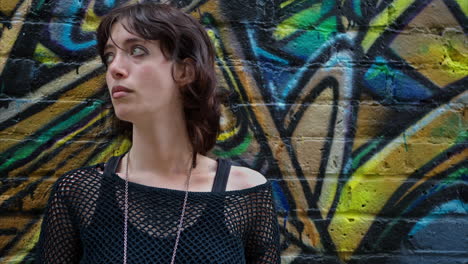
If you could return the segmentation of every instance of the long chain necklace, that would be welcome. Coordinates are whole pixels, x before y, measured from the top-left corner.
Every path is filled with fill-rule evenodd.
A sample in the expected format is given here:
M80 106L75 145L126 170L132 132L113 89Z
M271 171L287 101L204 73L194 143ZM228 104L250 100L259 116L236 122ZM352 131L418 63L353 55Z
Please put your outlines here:
M181 214L178 226L176 239L171 260L171 264L174 264L177 250L182 229L188 195L189 186L192 169L194 165L193 161L192 161L186 181L185 186L185 194ZM127 253L128 239L127 241L128 233L128 183L129 173L128 175L129 161L129 152L127 155L126 171L125 180L125 193L124 216L124 251L123 264L127 264Z

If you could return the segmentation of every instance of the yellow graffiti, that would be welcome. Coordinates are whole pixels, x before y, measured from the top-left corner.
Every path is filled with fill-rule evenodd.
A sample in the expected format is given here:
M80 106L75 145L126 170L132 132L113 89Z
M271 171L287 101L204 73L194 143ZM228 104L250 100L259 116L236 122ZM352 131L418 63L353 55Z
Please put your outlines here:
M466 16L468 16L468 5L466 1L467 0L455 0L456 4L457 2L459 6L465 15Z
M399 200L395 203L398 203L403 200L406 196L418 187L425 182L426 182L431 178L457 164L462 162L467 159L468 155L468 149L466 149L461 152L451 157L440 164L439 164L434 168L426 174L425 174L423 178L421 179L410 188L407 190L405 194L401 196Z
M22 263L24 259L30 252L34 247L38 240L40 231L40 228L42 221L37 221L28 231L27 233L22 236L22 240L13 247L10 251L15 253L9 255L2 259L3 263L14 264Z
M321 3L313 5L311 8L302 11L285 20L279 24L273 34L276 40L280 40L285 38L293 34L299 30L303 29L307 29L310 25L314 23L320 18L319 13L321 7Z
M47 48L41 44L39 43L36 47L33 57L36 60L49 67L54 66L54 64L61 62L61 59L55 54Z
M280 4L280 8L283 8L287 6L296 1L297 0L289 0L285 1Z
M238 86L233 73L230 69L231 68L227 65L227 61L224 60L224 54L221 48L221 44L219 39L216 35L216 33L212 30L208 29L207 32L214 45L217 57L220 63L221 63L220 67L224 69L228 75L230 83L231 84L233 85L235 90L240 93L240 90Z
M84 31L91 32L95 32L100 22L100 18L94 13L95 0L93 0L89 5L82 25L81 28Z
M21 30L24 23L24 19L30 9L32 0L25 0L17 9L14 15L15 19L12 23L12 27L8 30L3 30L0 39L0 73L2 73L11 50Z
M25 134L30 134L44 126L54 117L66 112L76 106L82 103L83 99L92 97L97 92L96 87L102 87L104 80L104 75L102 74L89 80L66 92L62 93L60 97L44 111L39 112L6 129L2 131L2 135L8 135L8 140L4 140L0 146L0 151L4 151L22 141ZM46 86L40 88L38 93L30 96L29 100L34 101L37 97L41 98L45 93L47 94L55 91L68 83L76 81L77 75L74 70L73 72L66 74L60 79L45 85ZM20 128L22 129L21 133L17 133Z
M437 128L444 120L452 115L463 115L463 110L455 111L452 110L457 107L458 101L468 96L468 91L452 100L455 105L448 104L440 107L431 112L414 125L409 128L357 170L343 188L336 211L336 215L332 220L328 229L341 259L346 261L350 258L379 212L398 187L406 181L408 176L413 172L415 168L420 168L446 149L456 144L456 138L449 138L445 144L424 144L424 139L430 137L430 131ZM417 155L423 151L425 155Z
M464 52L462 47L461 53L449 40L449 44L445 48L446 53L447 55L442 63L443 68L445 65L447 68L446 73L454 75L455 79L460 79L468 75L468 54ZM458 46L463 47L462 44ZM457 43L460 44L462 43Z
M218 136L217 141L225 141L237 134L240 130L240 126L237 126L237 121L236 117L229 108L223 105L221 107L220 132Z
M36 90L23 97L23 102L21 105L17 105L12 101L8 107L9 111L3 111L0 116L0 122L1 122L10 118L19 112L23 111L45 98L49 95L62 89L65 84L75 82L81 78L86 78L88 74L94 72L103 66L99 57L96 57L87 62L79 68L79 73L74 70L62 75L60 79L54 80L42 86ZM62 103L79 102L86 98L87 92L83 92L90 89L96 92L96 88L103 87L104 83L103 78L101 82L82 90L77 92L76 96L67 98L62 101Z
M218 141L224 141L230 138L235 135L239 132L239 127L236 127L232 130L223 132L218 135L217 140Z
M54 145L50 147L50 150L58 149L72 139L78 134L92 125L103 118L107 114L104 112L99 115L93 119L84 126L74 131L65 137L57 141ZM4 192L0 198L0 206L7 200L12 196L17 193L23 189L28 185L38 179L31 177L20 185L15 188L11 188ZM38 163L44 155L49 154L44 151L35 157L30 163ZM17 176L15 171L21 171L21 167L10 173L10 179L13 175Z
M121 136L109 144L108 144L105 149L99 152L97 156L93 157L95 158L90 161L90 164L97 164L107 160L111 157L114 156L118 156L122 155L127 152L130 148L132 144L130 139Z
M0 0L0 12L4 13L6 16L10 16L15 9L18 4L21 0Z
M362 41L361 45L364 51L367 52L376 40L379 38L389 25L391 25L409 6L418 1L410 0L396 0L390 4L387 8L380 13L380 14L373 18L369 24L369 30Z
M440 87L443 87L468 75L468 50L465 44L467 38L462 34L445 33L443 37L436 36L425 38L419 38L413 35L399 35L394 41L391 46L397 53L409 63L415 67L418 71ZM443 17L449 17L449 13ZM412 43L412 45L407 44Z

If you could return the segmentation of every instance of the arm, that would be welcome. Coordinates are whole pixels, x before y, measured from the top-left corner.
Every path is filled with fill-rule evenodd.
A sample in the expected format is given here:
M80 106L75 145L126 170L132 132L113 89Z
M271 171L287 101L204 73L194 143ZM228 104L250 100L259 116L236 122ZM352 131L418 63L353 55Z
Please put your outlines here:
M71 192L73 186L67 181L60 178L54 185L46 208L45 215L43 219L41 231L37 248L37 252L36 263L79 263L82 251L79 235L79 231L71 212L69 203L67 201L67 195Z
M254 194L251 198L250 208L251 216L246 236L246 257L247 263L258 264L275 264L280 263L280 254L279 229L277 219L277 215L273 200L271 186L266 189Z

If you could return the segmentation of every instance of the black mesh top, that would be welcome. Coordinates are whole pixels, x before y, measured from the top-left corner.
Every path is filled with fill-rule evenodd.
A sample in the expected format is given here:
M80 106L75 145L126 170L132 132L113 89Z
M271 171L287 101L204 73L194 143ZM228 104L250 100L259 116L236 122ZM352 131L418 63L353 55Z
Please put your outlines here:
M124 197L125 181L110 169L105 169L103 163L69 172L60 177L54 185L46 210L38 245L37 263L123 263ZM280 263L279 236L276 214L273 202L271 184L266 183L261 185L244 190L215 192L189 192L184 221L176 257L176 263L230 263L234 264L247 263ZM170 263L185 192L181 191L147 186L129 182L128 260L128 264L143 263Z

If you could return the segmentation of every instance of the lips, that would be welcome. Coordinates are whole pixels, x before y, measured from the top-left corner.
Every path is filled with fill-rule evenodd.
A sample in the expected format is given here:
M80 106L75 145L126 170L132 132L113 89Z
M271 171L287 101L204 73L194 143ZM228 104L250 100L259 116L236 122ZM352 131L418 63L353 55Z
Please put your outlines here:
M116 99L126 96L127 94L132 92L133 91L123 86L114 86L111 91L112 96L115 100Z

